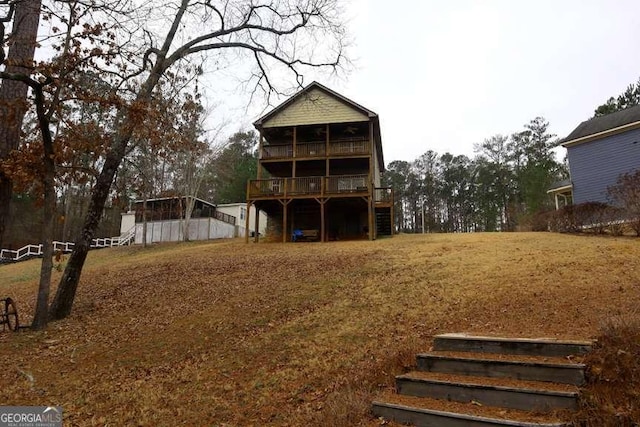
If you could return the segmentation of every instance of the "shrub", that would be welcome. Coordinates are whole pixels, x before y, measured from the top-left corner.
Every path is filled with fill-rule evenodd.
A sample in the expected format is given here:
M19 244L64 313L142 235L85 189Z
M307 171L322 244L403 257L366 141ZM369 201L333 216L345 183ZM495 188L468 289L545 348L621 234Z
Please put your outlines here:
M547 226L549 230L559 232L580 232L586 229L590 229L599 234L603 234L607 228L609 222L610 208L607 204L598 202L588 202L583 204L566 206L559 210L546 214Z
M603 326L592 351L585 357L585 362L588 366L586 374L586 385L579 400L579 409L574 419L574 425L588 427L594 426L631 427L640 425L640 357L640 314L634 313L629 315L613 317L608 320Z
M620 175L615 185L608 188L608 194L612 201L623 210L625 219L629 225L635 232L637 236L640 236L640 168L638 170Z

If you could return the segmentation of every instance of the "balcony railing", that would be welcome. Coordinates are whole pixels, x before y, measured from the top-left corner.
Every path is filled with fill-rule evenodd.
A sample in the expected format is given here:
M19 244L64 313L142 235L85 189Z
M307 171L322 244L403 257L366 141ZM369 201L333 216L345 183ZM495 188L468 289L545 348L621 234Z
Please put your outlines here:
M390 204L394 202L393 198L394 196L393 189L390 187L376 187L374 196L376 203L385 204Z
M287 193L292 195L303 194L321 194L322 190L322 183L323 177L301 177L297 178L289 178L287 184Z
M296 145L295 154L292 144L284 145L269 145L263 146L261 154L261 159L289 159L294 157L298 158L321 157L326 157L326 142L301 142ZM329 142L329 156L352 156L369 155L371 152L371 145L369 140L357 138L351 139L342 139Z
M329 144L329 154L332 156L340 156L361 155L365 155L370 154L370 144L368 140L353 138L355 139L345 139L337 141L334 141Z
M326 142L313 142L311 143L301 143L297 144L296 149L296 157L300 158L309 157L325 157Z
M261 159L272 159L289 158L293 157L293 145L270 145L262 147L262 152Z
M367 180L368 176L366 175L345 175L343 176L331 176L326 178L327 180L326 193L339 193L368 192Z
M324 176L289 178L276 178L257 180L251 180L249 183L248 196L250 199L262 197L281 197L305 195L316 196L342 194L350 194L365 195L369 193L369 187L367 183L368 175L342 175L338 176Z

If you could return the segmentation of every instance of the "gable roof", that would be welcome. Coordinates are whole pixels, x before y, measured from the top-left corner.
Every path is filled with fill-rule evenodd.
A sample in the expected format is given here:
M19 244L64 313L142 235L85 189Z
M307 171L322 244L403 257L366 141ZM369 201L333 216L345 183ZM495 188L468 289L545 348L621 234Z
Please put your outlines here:
M256 129L261 130L267 121L283 111L288 107L301 98L305 96L315 89L319 90L368 117L373 124L374 138L379 166L381 171L385 170L382 148L381 135L379 117L376 113L370 110L342 95L315 81L308 85L279 105L255 121L253 124Z
M611 133L621 132L636 127L640 127L640 105L637 105L609 114L584 121L565 138L560 144L565 146L586 140L590 140L609 135Z
M315 81L314 81L308 85L269 112L258 119L253 123L256 128L261 128L264 123L277 114L281 112L294 102L314 89L318 89L339 100L370 118L379 117L376 113L366 108L344 96L338 93Z

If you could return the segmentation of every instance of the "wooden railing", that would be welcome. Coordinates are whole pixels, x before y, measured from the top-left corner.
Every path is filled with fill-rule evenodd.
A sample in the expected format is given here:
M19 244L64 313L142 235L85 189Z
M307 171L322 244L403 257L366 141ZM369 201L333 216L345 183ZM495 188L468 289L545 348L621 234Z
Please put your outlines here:
M314 142L310 143L298 143L296 146L296 150L295 157L301 158L302 157L324 157L326 150L325 151L326 143L324 142Z
M326 157L326 142L301 142L296 145L295 154L292 144L282 145L267 145L262 148L261 159L288 159L293 158ZM350 139L342 139L329 142L329 156L342 156L367 155L371 153L371 145L368 139L357 138Z
M250 180L248 188L248 199L262 197L283 197L299 195L316 195L335 194L354 193L367 195L369 191L369 187L367 183L368 175L342 175L323 177L319 176L311 177L285 178L276 178L257 180Z
M336 156L363 155L370 154L370 144L368 140L355 138L353 139L349 139L336 141L332 141L329 145L329 155Z
M218 210L214 210L212 217L226 223L234 225L236 224L236 217L225 213Z
M344 175L342 176L331 176L326 178L327 180L326 193L339 193L368 192L367 175Z
M279 196L285 194L285 184L286 178L271 178L273 179L250 180L247 194L248 198L252 198L262 196Z
M262 148L261 158L264 159L290 158L293 157L293 145L269 145Z
M300 177L298 178L290 178L287 185L288 194L322 194L322 189L323 177Z
M375 202L378 203L393 203L393 194L394 196L393 189L390 187L376 187L375 190Z

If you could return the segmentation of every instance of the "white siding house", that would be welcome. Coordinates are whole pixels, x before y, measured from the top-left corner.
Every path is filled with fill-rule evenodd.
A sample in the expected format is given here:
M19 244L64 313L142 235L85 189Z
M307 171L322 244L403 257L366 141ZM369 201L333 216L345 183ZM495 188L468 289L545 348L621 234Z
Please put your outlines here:
M217 210L224 213L236 217L236 237L245 237L246 214L247 204L245 203L232 203L228 204L220 204L216 206ZM267 216L264 211L260 211L259 224L259 234L263 236L266 234L267 220ZM255 206L252 205L249 212L249 236L253 236L255 225L255 219L256 211Z
M145 224L142 217L146 217L146 243L181 241L185 240L185 235L190 240L203 240L227 238L233 238L237 236L237 231L236 227L237 217L217 209L215 205L197 198L192 198L194 203L191 218L187 222L184 215L188 197L164 197L166 198L147 199L145 209L143 201L137 201L133 204L136 209L122 215L121 230L122 235L127 234L135 225L135 244L143 244Z

